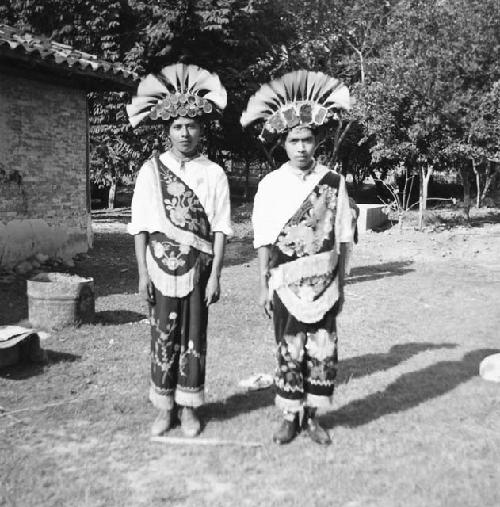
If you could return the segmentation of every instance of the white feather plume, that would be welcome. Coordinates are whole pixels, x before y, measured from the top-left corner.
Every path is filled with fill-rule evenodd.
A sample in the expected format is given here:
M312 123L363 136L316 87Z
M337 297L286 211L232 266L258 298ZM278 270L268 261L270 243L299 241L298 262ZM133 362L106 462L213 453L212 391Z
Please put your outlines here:
M145 77L138 86L137 95L132 98L132 102L126 107L130 123L134 127L150 114L151 110L170 95L181 94L201 97L213 103L219 110L223 110L227 104L227 93L217 75L197 66L180 63L176 63L163 68L158 75L150 74Z
M242 126L246 127L255 121L266 120L286 106L307 102L328 109L343 109L348 110L350 106L349 89L337 79L320 72L315 72L303 70L288 73L279 78L261 86L259 90L249 99L247 107L240 119Z

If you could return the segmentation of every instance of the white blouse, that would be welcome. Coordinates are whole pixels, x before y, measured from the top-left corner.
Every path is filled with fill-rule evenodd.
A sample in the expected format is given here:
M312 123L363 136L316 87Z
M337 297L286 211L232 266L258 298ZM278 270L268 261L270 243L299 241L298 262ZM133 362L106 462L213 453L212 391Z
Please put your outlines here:
M226 175L220 166L203 156L187 161L182 168L180 163L169 151L160 155L160 160L185 183L192 189L200 201L208 218L212 232L221 232L228 236L232 235L230 212L230 200L228 180ZM133 235L143 232L162 232L164 228L164 220L165 214L162 201L159 197L153 162L149 160L141 168L137 177L132 202L132 212L131 221L127 227L129 233Z
M317 163L313 170L305 176L303 171L293 167L288 161L278 169L265 176L260 182L255 196L252 220L254 231L254 247L257 248L274 243L284 226L323 177L330 170L325 166ZM353 236L352 216L344 177L340 175L340 180L338 192L335 231L337 250L340 243L352 243Z

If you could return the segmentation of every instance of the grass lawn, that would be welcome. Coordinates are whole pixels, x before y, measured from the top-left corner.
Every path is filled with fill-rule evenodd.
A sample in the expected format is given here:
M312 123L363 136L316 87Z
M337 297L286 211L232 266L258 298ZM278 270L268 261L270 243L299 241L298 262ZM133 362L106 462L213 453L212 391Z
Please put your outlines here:
M270 436L280 417L273 405L273 388L248 394L238 388L238 381L256 372L272 373L274 366L274 345L271 324L256 306L257 265L245 221L237 223L237 236L229 244L220 302L210 310L207 401L201 412L205 425L202 437L258 442L260 447L172 445L149 442L149 427L156 414L147 399L149 380L149 327L142 322L146 310L135 293L137 284L132 239L124 233L125 215L108 216L103 212L96 219L95 249L71 271L95 277L97 323L55 333L44 343L49 352L49 364L12 367L0 370L0 506L304 506L386 507L399 506L500 506L500 385L486 382L478 376L478 365L485 356L500 351L500 225L497 217L483 216L471 227L445 227L436 232L392 231L365 234L356 248L345 308L339 322L340 350L339 380L333 409L321 417L335 438L331 446L323 449L302 436L283 448L273 445ZM18 279L0 285L1 325L26 318L25 281ZM171 435L182 436L177 428Z

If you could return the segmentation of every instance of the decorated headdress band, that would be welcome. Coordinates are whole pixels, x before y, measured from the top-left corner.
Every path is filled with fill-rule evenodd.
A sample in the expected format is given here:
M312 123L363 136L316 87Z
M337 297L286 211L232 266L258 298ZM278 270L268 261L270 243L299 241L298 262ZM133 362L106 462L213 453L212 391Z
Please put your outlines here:
M163 68L159 74L149 74L139 84L136 96L132 98L132 103L126 107L130 123L134 127L147 117L166 120L180 116L193 118L221 112L227 106L227 94L217 75L197 66L178 63Z
M285 74L281 77L261 86L259 90L250 98L247 107L240 120L242 126L246 127L257 121L264 120L264 124L260 137L262 141L269 141L273 139L279 134L299 125L310 127L315 127L327 124L330 120L338 119L340 110L348 110L350 106L350 98L348 88L338 80L321 72L300 70Z

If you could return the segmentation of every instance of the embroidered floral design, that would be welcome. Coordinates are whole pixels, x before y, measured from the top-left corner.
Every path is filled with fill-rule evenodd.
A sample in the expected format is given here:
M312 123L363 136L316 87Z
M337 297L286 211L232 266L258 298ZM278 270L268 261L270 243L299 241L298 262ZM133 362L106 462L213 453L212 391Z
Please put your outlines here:
M151 362L163 372L163 380L165 380L166 376L170 374L176 358L176 354L172 353L172 349L176 350L170 337L175 331L178 323L174 320L167 323L165 331L160 330L157 326L158 339L154 341L151 352Z
M334 385L337 372L337 365L336 358L333 356L323 361L313 358L307 362L307 377L306 382L309 384L318 386L330 386Z
M306 347L309 356L320 361L324 361L325 359L334 355L336 348L336 344L337 340L336 333L330 333L324 329L319 329L314 333L308 334L307 338Z
M171 171L160 162L159 165L159 171L160 177L164 191L164 203L167 216L174 225L182 229L186 229L208 240L210 228L209 223L202 205L197 197L191 189L186 185Z
M185 227L190 219L189 214L189 209L180 205L174 207L170 207L170 218L173 223L181 228Z
M180 196L185 192L186 188L184 184L179 181L171 181L167 186L168 193L175 197L179 197Z
M166 257L162 260L162 262L169 270L174 271L180 266L184 265L185 261L173 255L172 256Z
M303 341L305 336L302 332L295 336L291 335L286 336L287 342L283 341L277 348L277 358L278 362L275 376L276 378L276 385L281 389L287 391L301 391L303 388L302 361L303 357Z
M282 252L291 257L301 257L318 253L333 245L334 240L333 235L337 201L337 189L325 184L319 184L304 202L299 209L284 227L275 244Z
M153 241L152 244L154 255L154 256L158 258L162 258L165 254L165 249L162 243L157 241Z
M295 361L302 361L305 336L304 333L299 333L296 335L286 335L282 338L286 343L284 356L288 353L291 359ZM287 366L291 367L289 362Z

